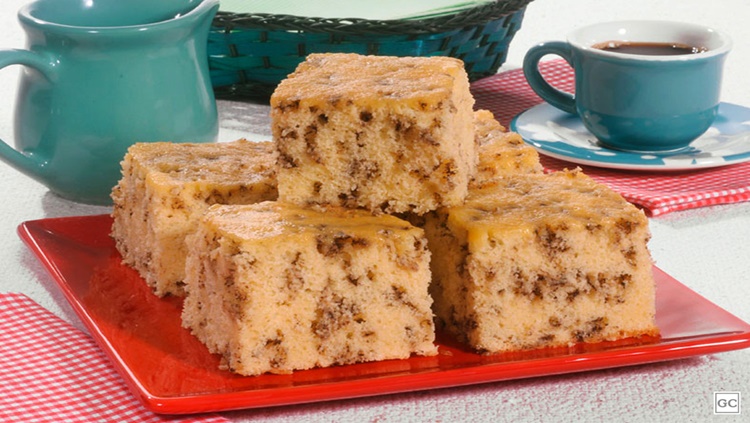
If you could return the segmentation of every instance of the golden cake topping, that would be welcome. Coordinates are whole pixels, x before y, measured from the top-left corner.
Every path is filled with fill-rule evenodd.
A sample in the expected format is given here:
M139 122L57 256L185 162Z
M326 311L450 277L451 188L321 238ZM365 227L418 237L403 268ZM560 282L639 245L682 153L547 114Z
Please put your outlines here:
M251 206L211 206L204 219L227 236L238 239L255 239L270 238L284 234L318 234L322 232L338 233L345 232L351 235L372 236L373 228L377 228L380 235L386 236L388 231L420 231L401 219L388 215L374 215L364 210L329 207L324 210L313 209L280 202L265 202Z
M280 83L271 99L271 107L289 108L307 107L322 103L336 103L342 101L348 101L358 104L367 103L377 107L390 103L416 101L425 110L440 106L440 102L450 96L450 92L456 78L468 78L460 60L447 57L405 57L367 56L352 54L330 53L332 54L312 54L286 79Z

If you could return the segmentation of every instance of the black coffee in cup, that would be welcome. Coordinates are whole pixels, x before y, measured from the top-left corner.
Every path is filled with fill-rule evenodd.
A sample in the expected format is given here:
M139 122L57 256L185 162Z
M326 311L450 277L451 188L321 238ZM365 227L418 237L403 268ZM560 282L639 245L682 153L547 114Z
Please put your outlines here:
M609 42L599 43L592 46L594 48L606 51L621 53L625 54L669 56L677 55L698 54L709 50L705 47L686 45L688 44L676 43L648 42L607 41Z

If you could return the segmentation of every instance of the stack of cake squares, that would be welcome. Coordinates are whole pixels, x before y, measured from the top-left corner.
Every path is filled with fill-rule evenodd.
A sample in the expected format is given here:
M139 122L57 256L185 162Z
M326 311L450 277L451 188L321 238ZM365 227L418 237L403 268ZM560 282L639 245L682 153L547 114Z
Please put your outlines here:
M114 191L113 236L125 262L138 270L157 295L184 295L183 322L231 371L244 375L288 372L316 367L437 354L436 326L480 353L492 353L659 334L654 322L654 286L647 244L649 233L645 215L612 191L575 170L544 174L536 151L499 124L489 111L476 111L463 63L457 59L366 56L351 54L312 54L278 87L271 98L273 143L261 143L249 151L246 141L197 147L172 143L171 153L143 143L132 147L123 163L123 178ZM192 163L202 170L178 177Z

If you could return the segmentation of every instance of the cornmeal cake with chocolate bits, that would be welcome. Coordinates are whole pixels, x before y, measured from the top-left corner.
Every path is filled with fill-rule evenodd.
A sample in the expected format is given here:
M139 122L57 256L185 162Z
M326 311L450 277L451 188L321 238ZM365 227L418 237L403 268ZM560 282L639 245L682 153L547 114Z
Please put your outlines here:
M367 211L332 207L322 211L279 202L264 202L247 206L212 206L201 220L197 231L190 237L187 263L186 296L182 316L184 325L214 353L222 354L227 368L239 374L286 373L295 370L377 360L408 358L411 354L435 355L432 301L428 294L430 253L422 230L390 215L375 216Z
M182 295L186 249L184 237L193 230L197 220L211 204L246 204L275 199L277 195L275 172L275 151L272 142L253 142L242 139L229 143L137 143L129 149L122 163L122 178L112 192L114 221L111 234L125 263L135 268L159 297L167 294Z
M354 207L389 213L412 212L420 214L444 206L461 204L467 193L467 186L477 167L473 127L473 98L469 90L468 78L461 61L446 57L392 57L349 54L311 54L289 77L280 83L271 97L272 132L279 154L279 199L301 205L314 204Z
M508 174L541 173L543 168L540 162L538 152L532 147L524 142L521 136L514 132L510 132L498 122L489 110L476 110L474 116L475 137L477 148L478 160L477 171L470 184L470 189L492 183L498 178Z
M659 334L655 322L655 287L652 275L652 262L646 245L650 235L645 215L614 192L576 170L548 174L511 175L481 190L473 190L464 206L442 209L426 216L425 229L433 256L433 283L431 287L435 313L442 325L460 340L481 352L496 352L569 345L579 342L593 342Z

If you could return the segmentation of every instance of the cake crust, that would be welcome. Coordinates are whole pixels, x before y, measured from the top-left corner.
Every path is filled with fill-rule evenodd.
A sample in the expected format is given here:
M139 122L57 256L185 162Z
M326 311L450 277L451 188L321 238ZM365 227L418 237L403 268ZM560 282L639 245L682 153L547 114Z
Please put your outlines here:
M498 179L506 175L536 173L542 173L543 171L538 152L531 146L525 143L519 134L509 131L498 122L489 110L477 110L474 114L475 139L477 148L478 162L476 173L469 185L470 190L496 183Z
M502 352L544 347L568 346L578 342L595 342L633 337L659 335L655 322L655 291L647 242L650 236L645 215L614 192L576 170L546 175L536 174L509 176L481 190L473 190L464 206L443 209L427 217L425 228L435 260L432 267L434 280L431 286L435 312L443 327L459 339L480 352Z
M122 163L122 178L113 190L113 224L111 234L124 263L136 269L157 296L183 295L186 248L184 241L204 211L212 204L245 204L276 199L275 154L272 142L253 142L242 139L233 142L204 144L159 142L155 143L137 143L129 149Z
M247 206L211 206L189 243L191 247L187 261L186 297L182 314L183 324L215 353L222 354L227 368L240 374L285 373L296 370L378 360L408 358L411 354L432 355L438 353L434 343L434 326L428 287L430 279L429 262L430 255L422 230L392 216L375 216L365 211L333 208L320 211L277 202L265 202Z
M312 54L286 79L279 84L271 98L272 131L279 154L279 200L302 205L334 205L386 213L414 212L421 214L440 206L461 204L468 191L468 183L477 168L473 126L473 102L465 70L459 60L444 57L422 58L367 56L351 54Z

